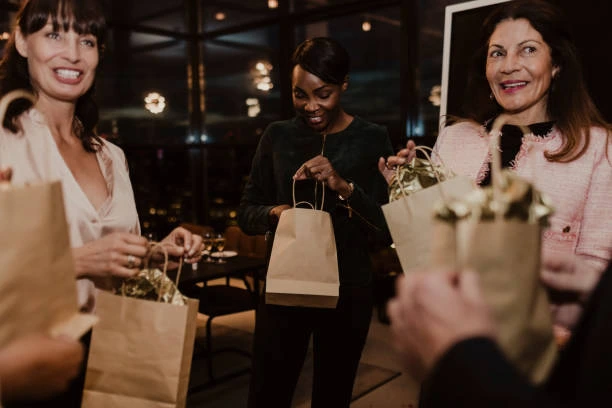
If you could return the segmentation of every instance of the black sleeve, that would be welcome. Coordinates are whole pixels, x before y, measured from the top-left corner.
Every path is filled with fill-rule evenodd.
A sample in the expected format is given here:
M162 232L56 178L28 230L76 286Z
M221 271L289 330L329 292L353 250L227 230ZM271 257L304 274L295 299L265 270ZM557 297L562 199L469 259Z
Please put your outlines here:
M554 400L552 396L546 394L543 390L532 385L508 362L494 341L487 338L472 338L460 342L451 347L437 363L430 377L425 383L423 389L422 404L423 408L442 407L470 408L481 407L501 408L506 407L536 408L570 407Z

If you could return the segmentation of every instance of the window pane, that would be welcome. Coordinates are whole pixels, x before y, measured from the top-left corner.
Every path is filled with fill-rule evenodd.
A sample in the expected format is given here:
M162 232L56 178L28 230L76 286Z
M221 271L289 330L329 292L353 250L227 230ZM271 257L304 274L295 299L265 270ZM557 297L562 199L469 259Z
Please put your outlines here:
M270 26L265 28L228 35L206 41L204 47L206 78L206 128L209 142L228 143L256 143L261 132L267 123L279 118L280 108L278 60L277 44L278 40L278 26Z
M135 26L149 27L153 29L164 30L176 32L186 32L186 28L185 5L183 0L139 0L132 3L137 3L130 7L130 0L126 4L120 1L111 1L112 6L110 7L108 12L112 20L124 24Z
M160 239L183 221L189 221L195 219L194 199L193 194L195 190L194 169L199 153L197 148L164 149L152 147L132 147L125 150L127 159L138 212L143 234L152 233L156 234L156 239Z
M343 98L343 106L348 113L361 116L367 120L387 126L392 135L401 135L400 116L400 34L399 7L394 7L377 10L371 13L351 15L296 27L296 40L300 42L308 38L319 36L329 36L339 41L347 50L351 57L352 64L349 76L349 87ZM362 25L366 21L370 23L370 31L364 31Z
M293 12L302 12L308 10L324 7L331 6L336 6L342 4L354 2L354 0L291 0L290 5L290 10Z
M418 47L419 53L420 93L419 120L415 132L417 136L425 136L432 137L437 136L439 126L440 102L440 92L442 69L442 57L444 24L445 6L453 2L452 0L442 0L434 3L424 1L420 2L419 16L422 22L419 27L419 42Z
M149 34L137 33L117 29L112 31L102 66L102 73L98 76L96 93L101 110L100 132L123 143L140 144L184 144L187 132L188 111L187 103L186 58L185 42L174 38ZM145 96L155 92L163 97L163 104L161 98L154 98L148 108L145 107ZM156 113L156 108L164 107L163 111Z
M227 29L238 26L268 19L278 15L278 8L269 8L267 0L250 1L238 0L227 0L214 5L208 6L204 3L203 27L205 32L209 32L223 29Z

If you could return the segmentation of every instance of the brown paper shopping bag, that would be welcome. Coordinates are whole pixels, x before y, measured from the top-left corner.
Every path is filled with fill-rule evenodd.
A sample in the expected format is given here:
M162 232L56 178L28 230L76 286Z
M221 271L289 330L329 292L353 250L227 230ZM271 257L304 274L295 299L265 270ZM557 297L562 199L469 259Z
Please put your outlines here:
M491 308L496 323L499 344L509 360L535 384L545 380L555 360L558 351L553 335L549 304L546 292L540 281L540 267L541 239L543 215L548 215L545 204L541 204L542 197L529 183L507 173L503 176L500 168L497 138L503 122L496 122L491 132L492 172L492 188L462 197L450 222L436 221L434 229L434 240L441 243L432 250L431 265L448 267L454 263L458 269L468 268L478 272L485 300ZM463 217L460 213L470 207L469 215ZM523 192L514 197L522 197L523 201L511 197L518 192Z
M279 221L275 234L266 279L266 292L265 297L266 303L289 306L296 306L330 308L336 308L339 293L339 277L335 238L330 215L325 211L315 209L312 204L306 203L312 208L300 208L296 207L304 202L296 203L295 196L295 180L293 186L293 195L294 207L282 212ZM323 198L321 204L323 209L325 189L323 184Z
M390 231L403 271L407 272L413 268L424 266L428 264L432 245L432 228L434 205L440 201L451 199L460 196L474 189L474 182L466 176L456 176L442 166L441 170L436 169L425 147L420 146L416 148L425 154L437 182L431 186L406 194L407 189L400 185L402 197L382 206L383 213ZM401 184L401 179L398 167L397 181Z
M184 304L165 303L153 300L133 298L107 292L100 292L97 299L96 312L100 318L100 322L93 330L89 355L82 408L110 408L115 407L146 408L155 407L163 408L176 407L185 407L195 337L198 300L186 298ZM160 290L159 299L163 295Z
M2 269L0 279L0 348L16 338L35 332L46 332L52 335L66 335L74 339L81 337L97 320L95 316L78 313L75 272L65 215L63 196L60 182L36 183L25 186L15 186L3 181L0 185L0 265ZM0 103L0 124L7 106L15 98L33 98L23 91L13 91L3 97Z
M514 362L518 369L529 376L536 383L543 381L549 373L558 351L553 335L549 304L546 292L539 279L541 242L541 226L537 224L529 224L512 220L493 220L472 226L465 222L460 222L458 236L469 236L469 244L464 247L458 255L462 264L466 267L478 272L485 299L490 306L498 328L498 342L510 361ZM464 228L468 229L465 234L460 231Z

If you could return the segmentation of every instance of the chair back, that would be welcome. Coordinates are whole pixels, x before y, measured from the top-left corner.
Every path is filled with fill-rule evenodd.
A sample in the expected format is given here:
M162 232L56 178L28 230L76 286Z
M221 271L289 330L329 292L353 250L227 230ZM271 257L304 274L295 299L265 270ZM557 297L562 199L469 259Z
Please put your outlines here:
M248 235L241 230L239 226L233 225L227 227L225 231L226 245L226 249L235 251L240 255L244 256L266 258L267 244L264 235Z

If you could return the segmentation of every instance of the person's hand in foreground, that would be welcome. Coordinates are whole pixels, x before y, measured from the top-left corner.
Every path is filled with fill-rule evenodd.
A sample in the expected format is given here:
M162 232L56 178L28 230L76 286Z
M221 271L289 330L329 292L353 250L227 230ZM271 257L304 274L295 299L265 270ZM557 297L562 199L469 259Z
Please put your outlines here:
M574 256L563 257L559 256L552 257L548 256L542 259L541 281L548 289L555 334L558 344L562 345L566 343L570 336L572 330L578 321L585 305L601 276L601 271L594 267L588 262Z
M494 323L480 289L477 275L470 271L460 273L447 271L428 271L430 272L412 273L406 277L398 277L396 295L388 304L388 313L391 321L395 347L402 355L406 366L418 380L424 379L436 363L451 346L462 340L473 337L495 337Z
M54 338L41 334L34 334L13 341L0 350L0 378L2 387L1 392L2 402L19 402L46 399L65 391L68 387L72 379L78 375L84 355L83 346L77 341L65 338Z

